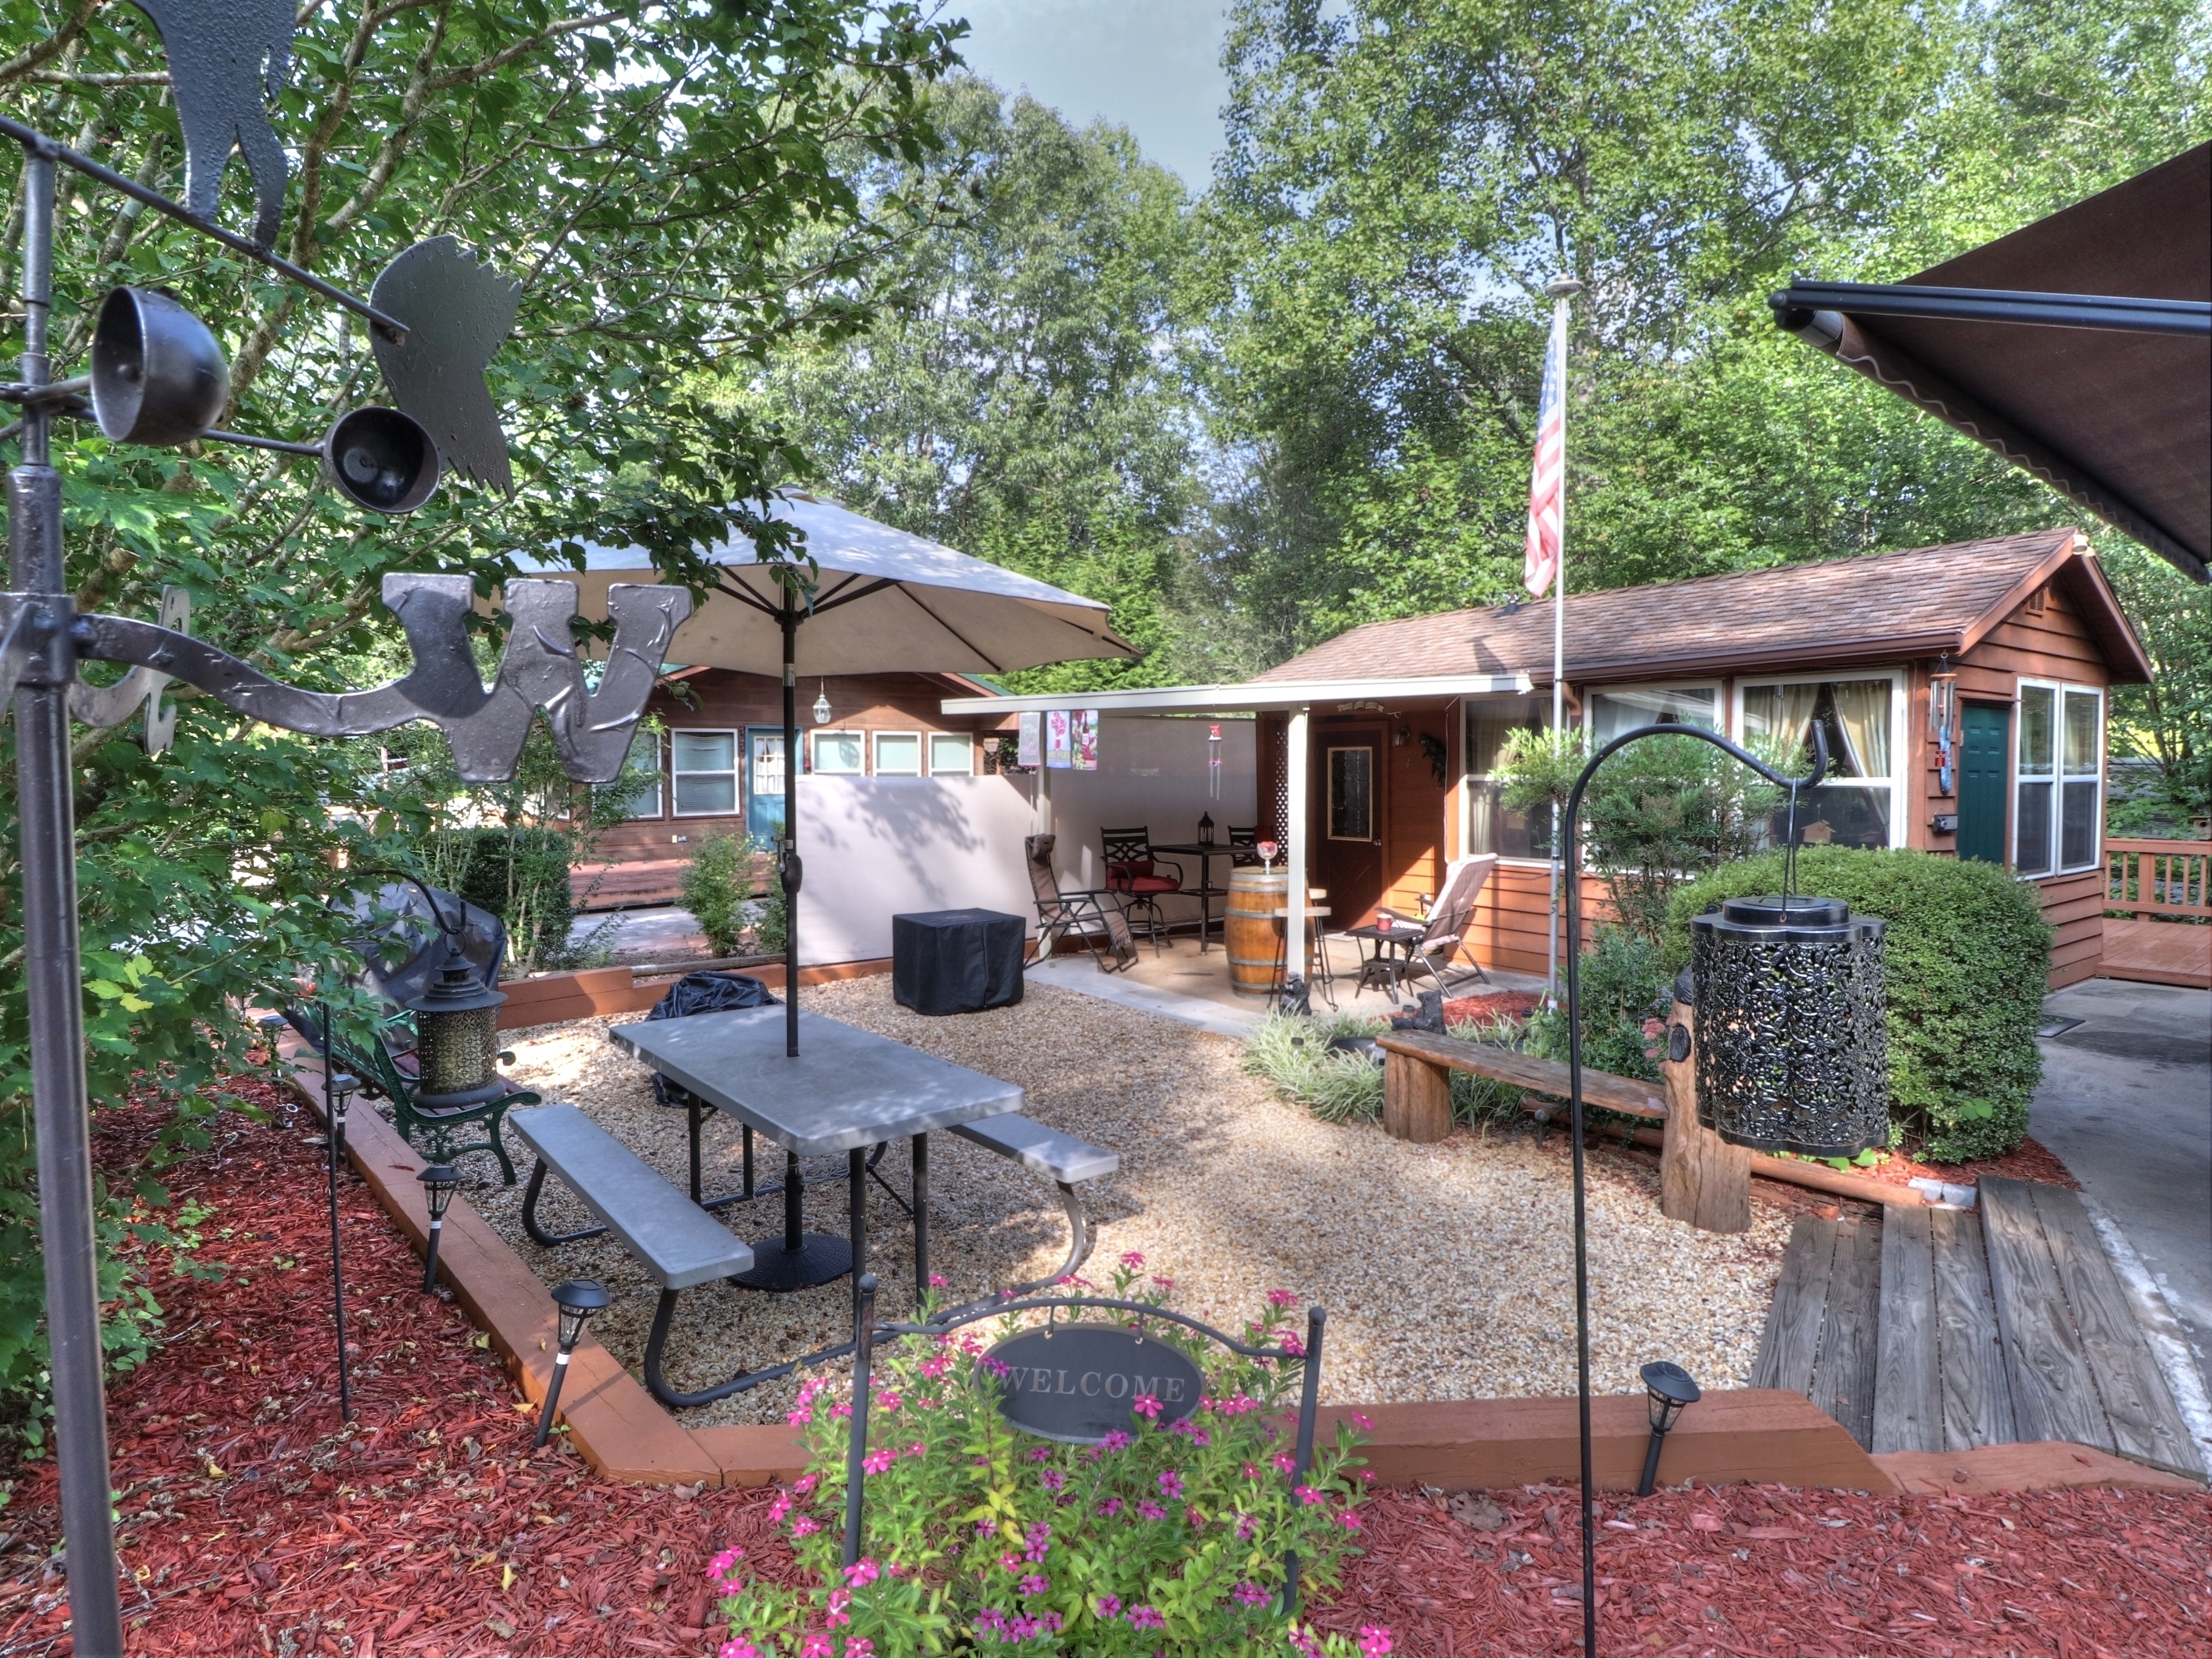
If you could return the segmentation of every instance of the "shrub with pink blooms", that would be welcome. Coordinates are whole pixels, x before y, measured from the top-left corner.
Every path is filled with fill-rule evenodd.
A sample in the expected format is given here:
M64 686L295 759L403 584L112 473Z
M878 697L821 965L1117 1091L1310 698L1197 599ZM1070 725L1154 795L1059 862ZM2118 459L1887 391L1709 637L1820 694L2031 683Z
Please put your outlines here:
M860 1561L841 1565L850 1413L826 1401L827 1385L809 1385L792 1415L808 1449L808 1474L779 1494L774 1510L809 1587L795 1589L755 1577L735 1552L714 1564L730 1656L981 1653L1114 1655L1389 1652L1388 1632L1370 1626L1358 1644L1312 1630L1282 1608L1286 1551L1298 1555L1301 1601L1333 1587L1359 1538L1357 1434L1341 1427L1295 1486L1290 1479L1302 1366L1248 1359L1170 1322L1149 1321L1146 1334L1179 1346L1199 1364L1206 1389L1194 1413L1162 1428L1158 1401L1134 1401L1128 1426L1095 1447L1045 1442L1012 1428L999 1413L990 1346L1020 1326L1014 1318L877 1346ZM1278 1291L1243 1334L1254 1346L1281 1346L1297 1298ZM1111 1296L1163 1306L1167 1291L1157 1279L1139 1285L1143 1260L1131 1253L1112 1275ZM1079 1319L1134 1323L1126 1310L1078 1308Z

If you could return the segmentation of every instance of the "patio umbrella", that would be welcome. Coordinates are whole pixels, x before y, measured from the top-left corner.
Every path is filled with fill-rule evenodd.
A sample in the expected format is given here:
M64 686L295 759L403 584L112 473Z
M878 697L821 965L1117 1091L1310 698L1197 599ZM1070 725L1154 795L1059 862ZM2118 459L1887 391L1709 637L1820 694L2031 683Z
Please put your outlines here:
M703 551L716 574L715 586L675 635L666 654L669 663L782 676L786 813L779 866L789 902L786 943L787 1054L797 1055L798 896L802 874L796 851L797 677L899 672L998 673L1060 660L1135 656L1139 649L1111 630L1105 605L800 493L787 489L770 507L771 515L799 528L818 572L811 595L797 594L776 581L748 538L735 534ZM580 611L592 620L605 618L606 590L615 583L658 582L662 577L643 549L586 545L583 571L559 560L519 560L525 574L554 574L578 582Z

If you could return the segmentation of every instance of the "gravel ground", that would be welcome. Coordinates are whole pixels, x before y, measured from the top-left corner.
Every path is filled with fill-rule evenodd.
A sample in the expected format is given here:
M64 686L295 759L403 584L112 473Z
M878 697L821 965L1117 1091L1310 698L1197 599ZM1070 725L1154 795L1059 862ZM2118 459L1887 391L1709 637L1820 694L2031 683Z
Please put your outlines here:
M1286 1286L1331 1315L1322 1392L1333 1401L1367 1401L1567 1394L1574 1388L1571 1191L1564 1144L1462 1131L1432 1146L1392 1141L1376 1126L1323 1124L1239 1069L1237 1044L1139 1011L1058 989L1033 988L1021 1006L966 1017L925 1018L893 1004L887 976L806 988L805 1006L1024 1087L1029 1115L1121 1153L1120 1173L1087 1193L1099 1237L1091 1277L1131 1250L1173 1282L1176 1306L1223 1323L1248 1318L1270 1289ZM1747 1236L1705 1235L1659 1214L1656 1169L1596 1152L1589 1164L1594 1380L1601 1391L1638 1392L1638 1365L1663 1357L1684 1364L1706 1388L1746 1385L1778 1271L1789 1218L1760 1204ZM956 1137L932 1139L932 1264L961 1299L1049 1271L1066 1253L1066 1224L1048 1182ZM645 1071L606 1042L605 1018L504 1034L517 1054L508 1075L590 1113L681 1189L688 1180L684 1114L654 1104ZM848 1282L779 1297L714 1285L685 1292L668 1356L672 1380L686 1388L841 1340L850 1322ZM657 1291L617 1246L601 1239L544 1251L522 1234L520 1188L501 1190L494 1180L466 1195L548 1283L580 1273L599 1277L617 1298L592 1331L635 1370L641 1361ZM871 1191L872 1256L890 1316L912 1306L910 1234L896 1205ZM793 1384L780 1382L684 1414L690 1424L775 1420L787 1407ZM709 1194L737 1185L739 1137L733 1123L712 1118L705 1133ZM808 1189L808 1228L842 1235L848 1198L841 1180ZM781 1231L781 1198L718 1212L739 1236L757 1239ZM589 1217L556 1187L541 1209L548 1225L586 1225ZM885 1155L880 1172L902 1193L908 1168L902 1144ZM781 1153L761 1141L760 1180L774 1179ZM842 1170L842 1158L811 1162L810 1176Z

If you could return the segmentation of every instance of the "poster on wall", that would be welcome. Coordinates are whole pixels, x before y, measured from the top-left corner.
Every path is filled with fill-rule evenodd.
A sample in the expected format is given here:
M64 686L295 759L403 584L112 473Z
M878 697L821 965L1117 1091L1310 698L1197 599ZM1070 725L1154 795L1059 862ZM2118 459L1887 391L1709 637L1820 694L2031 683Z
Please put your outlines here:
M1071 740L1071 710L1056 709L1045 712L1045 766L1057 769L1068 769L1073 764Z
M1018 764L1024 768L1035 769L1042 764L1042 715L1031 711L1018 715Z
M1074 769L1095 771L1098 769L1098 710L1073 710L1072 716L1071 738Z

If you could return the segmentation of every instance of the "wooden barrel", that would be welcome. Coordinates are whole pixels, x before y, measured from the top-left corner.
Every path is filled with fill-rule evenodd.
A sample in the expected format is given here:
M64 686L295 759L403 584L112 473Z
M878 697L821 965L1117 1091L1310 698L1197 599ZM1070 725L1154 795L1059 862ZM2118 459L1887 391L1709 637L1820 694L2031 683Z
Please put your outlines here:
M1223 933L1230 966L1231 989L1237 994L1259 998L1272 996L1280 989L1279 976L1283 951L1288 884L1287 870L1245 867L1232 870Z

